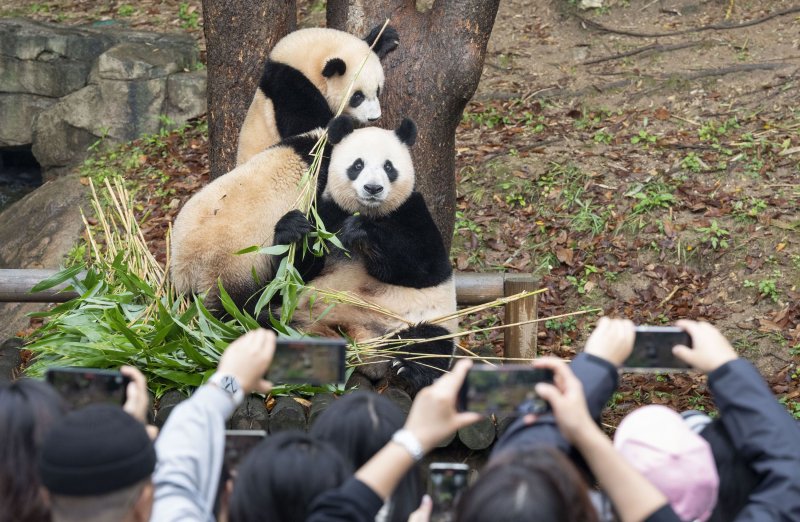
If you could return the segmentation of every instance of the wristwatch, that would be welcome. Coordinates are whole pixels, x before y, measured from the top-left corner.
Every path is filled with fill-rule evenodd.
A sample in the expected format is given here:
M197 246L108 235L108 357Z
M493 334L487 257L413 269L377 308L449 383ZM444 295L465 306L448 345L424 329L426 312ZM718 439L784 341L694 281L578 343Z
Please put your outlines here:
M237 379L233 375L227 374L214 373L208 380L208 382L229 393L236 406L240 405L244 399L244 393Z
M407 429L402 429L395 432L392 437L391 441L403 447L412 457L418 463L424 456L424 451L421 444L415 435Z

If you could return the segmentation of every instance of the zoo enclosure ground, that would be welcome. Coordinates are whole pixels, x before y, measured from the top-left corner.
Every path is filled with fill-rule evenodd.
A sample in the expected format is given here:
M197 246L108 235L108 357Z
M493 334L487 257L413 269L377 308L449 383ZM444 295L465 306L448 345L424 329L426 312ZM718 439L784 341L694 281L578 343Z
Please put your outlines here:
M798 101L800 62L800 10L789 1L606 0L601 10L578 12L571 0L503 0L493 31L482 82L465 112L457 137L459 199L453 261L460 270L534 271L548 290L539 303L542 318L593 307L646 324L665 324L684 317L708 320L719 326L742 355L755 362L789 410L800 418L800 305L798 300L800 277L800 107ZM206 180L205 139L201 133L188 138L164 137L164 149L127 170L140 184L151 187L142 205L153 248L163 256L163 233L184 200ZM201 5L196 1L91 2L87 1L1 2L0 16L22 15L66 23L118 20L140 29L187 30L196 36L203 47ZM650 402L714 411L703 379L690 374L626 375L605 422L611 427L631 407ZM582 344L597 318L595 313L543 322L539 330L540 353L569 357ZM500 333L470 336L466 343L485 352L502 352ZM321 2L300 2L301 25L324 24ZM480 326L499 322L498 316L486 315L473 318Z

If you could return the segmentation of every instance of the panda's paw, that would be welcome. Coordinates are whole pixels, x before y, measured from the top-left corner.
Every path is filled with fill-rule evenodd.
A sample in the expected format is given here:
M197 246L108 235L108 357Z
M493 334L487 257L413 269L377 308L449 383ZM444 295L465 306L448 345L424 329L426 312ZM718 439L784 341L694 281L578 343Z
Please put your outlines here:
M302 212L298 210L291 210L281 217L275 226L274 241L274 245L288 245L299 241L307 234L313 230L313 226Z
M341 229L337 235L344 246L349 250L362 251L368 244L368 235L363 226L363 218L359 216L350 216L345 220Z
M391 363L388 376L389 383L405 390L412 398L423 388L433 383L436 378L442 373L418 363L401 357L396 357Z

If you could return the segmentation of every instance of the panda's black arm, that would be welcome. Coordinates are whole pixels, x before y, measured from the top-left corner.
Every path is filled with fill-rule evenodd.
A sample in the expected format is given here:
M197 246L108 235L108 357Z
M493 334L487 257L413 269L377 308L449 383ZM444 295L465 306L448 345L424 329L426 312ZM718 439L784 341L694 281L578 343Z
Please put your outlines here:
M356 248L363 258L368 274L385 283L418 288L424 288L438 285L451 277L452 269L439 231L420 193L414 192L410 198L394 212L385 218L375 219L361 218L357 223L366 234L366 240L359 242L364 248Z
M266 97L272 100L275 114L275 120L280 136L284 138L304 133L320 127L325 127L333 117L333 113L321 92L298 70L283 63L267 60L259 87Z

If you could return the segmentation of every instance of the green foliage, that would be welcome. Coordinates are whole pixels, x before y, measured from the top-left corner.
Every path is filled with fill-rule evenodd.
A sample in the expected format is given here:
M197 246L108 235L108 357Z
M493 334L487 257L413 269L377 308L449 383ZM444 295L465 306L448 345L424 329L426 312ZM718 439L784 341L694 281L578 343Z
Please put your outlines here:
M596 143L611 144L613 140L614 136L602 129L597 131L596 131L593 137L593 141Z
M178 16L181 23L181 27L184 29L195 29L199 27L199 22L200 14L197 10L192 8L189 3L183 2L179 6L179 11Z
M693 152L689 152L680 163L681 167L696 173L698 173L705 170L704 165L701 159Z
M630 140L632 144L640 144L646 148L650 148L648 147L657 143L658 136L649 133L646 129L642 129L634 136Z
M124 4L120 5L117 11L117 14L122 17L128 17L133 15L137 11L132 5L128 4Z
M710 227L697 227L695 230L701 233L701 242L710 245L712 249L716 249L720 248L724 249L729 247L728 238L730 237L730 233L725 229L721 228L716 220L712 220Z
M640 186L625 194L638 200L638 201L633 207L633 214L639 214L659 208L670 208L676 201L676 197L672 194L670 189L662 184L649 184L651 185Z
M758 288L759 292L763 297L768 298L777 303L778 301L778 293L776 281L775 279L764 279L758 283Z

